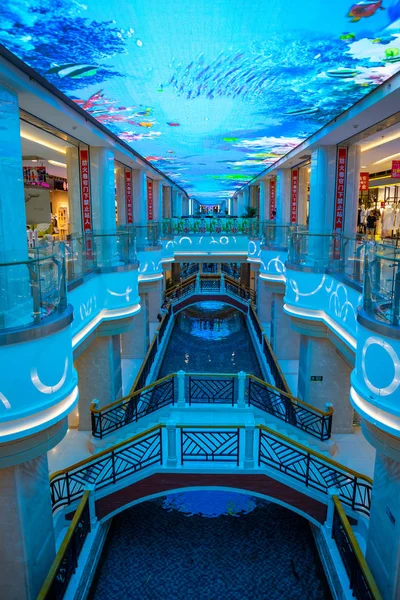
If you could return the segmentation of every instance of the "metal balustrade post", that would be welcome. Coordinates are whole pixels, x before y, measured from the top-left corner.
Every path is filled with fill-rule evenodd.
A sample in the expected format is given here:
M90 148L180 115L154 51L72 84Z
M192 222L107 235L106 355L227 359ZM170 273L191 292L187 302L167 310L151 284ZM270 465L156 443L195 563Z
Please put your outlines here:
M200 277L200 273L199 271L196 275L195 292L196 294L200 294L201 292L201 284Z
M185 407L185 371L181 370L177 372L178 388L178 399L177 406L183 408L181 407Z
M238 373L238 397L237 406L241 408L245 408L245 386L247 375L245 372L241 371L239 372Z
M226 289L224 273L221 270L220 279L220 292L221 294L225 294L226 293Z
M244 466L246 468L254 468L254 448L255 426L255 422L245 422L245 443Z
M328 494L327 511L326 520L323 526L329 531L327 532L332 532L334 516L335 507L333 499L333 496L338 496L340 492L339 488L334 487L328 489Z
M177 454L176 450L177 446L176 439L177 430L176 423L172 421L167 421L166 425L167 435L167 452L166 465L169 467L177 467Z
M88 503L90 519L90 523L92 527L96 524L97 520L96 512L95 507L95 488L96 488L95 484L87 484L85 488L89 493Z

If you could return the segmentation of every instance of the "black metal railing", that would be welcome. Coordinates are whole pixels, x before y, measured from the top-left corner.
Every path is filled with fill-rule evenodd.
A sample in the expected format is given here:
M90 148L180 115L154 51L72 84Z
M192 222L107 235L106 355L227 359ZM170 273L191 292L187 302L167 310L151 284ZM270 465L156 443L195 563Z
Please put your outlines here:
M168 304L167 311L162 320L159 326L158 331L158 338L157 342L158 346L160 344L162 340L171 317L171 306L172 305Z
M337 496L333 496L334 510L332 529L332 537L335 541L350 581L350 588L353 592L353 595L359 600L381 600L381 596L375 582L350 525L349 521Z
M183 264L180 271L180 277L182 282L189 278L190 277L197 274L198 273L200 268L199 263L183 263Z
M255 377L250 375L248 381L248 392L247 396L249 405L254 406L306 432L310 435L324 441L330 439L331 435L333 411L324 412L315 408Z
M235 377L219 378L210 374L199 377L195 377L189 376L189 405L198 403L225 404L229 404L234 405L235 381Z
M264 465L277 470L305 484L306 486L327 494L329 489L337 488L339 497L342 503L357 511L368 515L370 511L372 486L366 479L360 479L359 475L349 469L343 468L336 462L310 452L302 445L290 440L278 433L273 433L267 428L261 427L260 433L259 452L258 462L259 466Z
M219 264L217 263L203 263L202 266L202 272L205 274L217 274L219 271Z
M246 286L242 285L236 280L225 277L225 287L227 292L238 297L247 301L256 302L256 295L255 291Z
M202 293L208 293L206 292L215 293L219 293L220 291L220 284L221 282L219 277L217 278L208 277L206 278L201 278L200 283L200 288Z
M276 357L266 336L264 334L263 339L262 350L265 357L267 363L270 369L271 375L275 383L276 387L284 391L290 395L291 391L277 360Z
M164 295L165 299L170 302L174 302L184 297L194 294L196 290L196 276L193 276L175 286L167 290Z
M120 400L100 410L91 409L92 435L97 438L102 438L106 435L111 433L156 411L168 405L174 405L175 401L175 391L174 387L175 375L173 374L159 380L158 381L135 392L129 397Z
M263 333L260 322L259 321L256 314L253 306L250 306L249 315L257 337L259 341L261 345L263 341Z
M150 466L162 463L162 445L161 428L157 426L132 438L128 442L119 444L96 455L92 461L84 461L75 465L70 469L55 473L51 478L50 484L53 511L62 506L68 505L81 498L88 484L94 484L98 490L123 479Z
M237 266L227 263L222 263L221 266L221 272L238 281L240 278L240 270Z
M91 529L90 520L89 502L88 501L89 493L87 490L84 494L66 534L65 538L54 560L47 577L37 597L37 600L60 600L64 597L69 583L78 565L78 559L85 541Z
M188 462L233 462L239 465L239 428L224 429L223 427L216 429L210 429L205 426L203 430L181 427L181 463L182 465Z

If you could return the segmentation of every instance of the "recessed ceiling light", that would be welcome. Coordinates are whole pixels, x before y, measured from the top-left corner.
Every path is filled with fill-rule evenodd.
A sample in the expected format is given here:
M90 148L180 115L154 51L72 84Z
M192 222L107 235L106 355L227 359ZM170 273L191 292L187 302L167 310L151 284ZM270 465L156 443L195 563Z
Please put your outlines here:
M363 169L368 167L365 166L361 166L362 169L363 167Z

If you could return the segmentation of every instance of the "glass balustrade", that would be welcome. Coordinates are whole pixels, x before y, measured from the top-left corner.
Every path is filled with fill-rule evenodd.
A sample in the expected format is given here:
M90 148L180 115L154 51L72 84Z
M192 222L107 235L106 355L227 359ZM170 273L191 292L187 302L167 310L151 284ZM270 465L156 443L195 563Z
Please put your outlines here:
M38 325L52 318L58 313L64 311L67 305L66 297L65 252L64 246L61 242L55 253L48 253L46 248L38 248L30 249L27 258L23 260L0 263L0 331Z
M372 242L365 245L365 255L364 286L363 307L367 314L375 320L392 326L399 327L400 323L400 250L393 246Z
M263 245L272 248L288 248L290 238L293 233L298 232L302 232L306 230L306 226L286 223L288 224L277 225L274 221L264 221L260 223L260 233Z

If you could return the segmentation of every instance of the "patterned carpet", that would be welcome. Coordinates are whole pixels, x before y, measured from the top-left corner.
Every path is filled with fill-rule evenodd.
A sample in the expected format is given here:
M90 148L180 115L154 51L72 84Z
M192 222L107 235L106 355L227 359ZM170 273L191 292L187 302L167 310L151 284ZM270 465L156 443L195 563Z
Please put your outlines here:
M180 504L159 499L136 506L115 517L90 596L94 600L295 600L330 600L331 597L308 523L300 517L277 505L252 498L255 508L250 512L237 514L231 493L227 498L225 514L212 518L196 515L190 516L172 507ZM221 505L221 492L218 492L217 504ZM211 492L207 492L211 502ZM182 495L179 503L183 505ZM237 505L243 505L242 499Z

